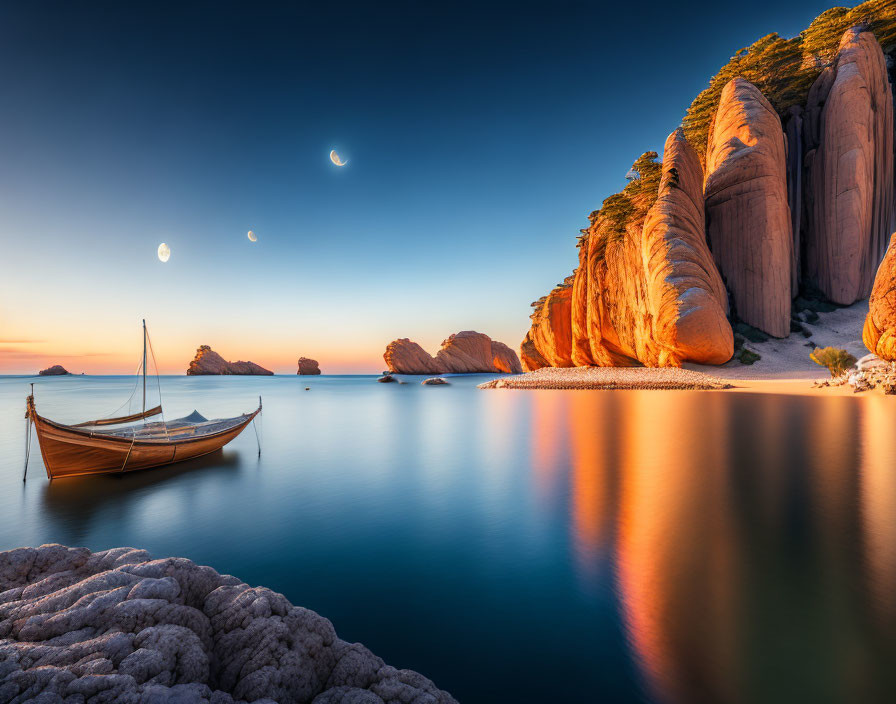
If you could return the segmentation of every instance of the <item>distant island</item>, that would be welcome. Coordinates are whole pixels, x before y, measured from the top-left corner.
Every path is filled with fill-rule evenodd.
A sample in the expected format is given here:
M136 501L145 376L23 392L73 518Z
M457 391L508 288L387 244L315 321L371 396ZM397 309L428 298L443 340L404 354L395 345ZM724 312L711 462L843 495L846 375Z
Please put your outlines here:
M272 371L266 369L250 361L241 361L231 362L227 361L207 345L202 345L198 349L186 372L187 375L273 375Z
M38 372L38 374L41 376L70 375L71 373L65 369L62 365L57 364L52 366Z
M517 354L505 344L491 339L488 335L473 331L463 331L449 336L444 342L434 358L417 343L405 338L395 340L388 345L384 355L384 359L390 372L405 374L484 373L521 373L523 369Z
M298 361L298 368L297 375L320 375L321 373L318 361L310 358L300 357Z

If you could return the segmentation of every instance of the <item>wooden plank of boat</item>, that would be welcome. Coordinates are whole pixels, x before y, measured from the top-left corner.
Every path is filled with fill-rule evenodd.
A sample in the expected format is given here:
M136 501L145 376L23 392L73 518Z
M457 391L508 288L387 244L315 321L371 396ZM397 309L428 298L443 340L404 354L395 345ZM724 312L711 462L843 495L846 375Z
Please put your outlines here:
M120 417L100 419L88 421L73 425L72 427L103 426L108 425L115 425L122 424L161 414L162 410L161 404L151 409L142 412Z
M216 451L237 437L262 409L260 405L254 412L233 418L199 424L202 428L194 427L190 433L183 432L183 428L168 428L164 431L154 430L140 437L142 428L135 428L130 434L120 431L100 432L58 423L38 415L34 407L33 397L28 397L28 411L33 421L48 477L52 478L109 473L119 473L162 466L194 458Z

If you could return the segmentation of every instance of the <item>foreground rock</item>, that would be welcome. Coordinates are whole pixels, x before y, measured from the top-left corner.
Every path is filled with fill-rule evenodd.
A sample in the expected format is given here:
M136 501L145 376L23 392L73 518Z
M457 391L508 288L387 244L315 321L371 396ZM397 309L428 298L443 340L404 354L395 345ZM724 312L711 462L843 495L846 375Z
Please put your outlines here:
M709 390L732 388L726 381L697 371L673 367L661 368L629 367L579 367L570 369L546 368L520 375L497 379L478 385L482 389L559 389L563 390L578 389L688 389Z
M46 369L39 371L40 376L64 375L68 375L71 373L65 369L62 365L57 364L50 367Z
M272 371L266 369L250 361L246 362L242 361L228 362L216 352L207 345L202 345L197 350L196 356L192 360L186 373L188 375L273 375Z
M405 374L486 373L522 373L522 366L516 353L503 343L494 341L487 335L473 331L464 331L452 335L443 342L441 348L434 358L418 344L406 338L399 339L389 343L384 354L384 359L390 372Z
M706 160L705 201L708 239L717 265L730 291L736 314L742 321L780 339L789 335L792 291L793 241L787 196L785 143L780 119L769 102L754 85L737 77L725 85L709 137Z
M890 361L896 360L896 234L894 232L884 258L878 269L869 301L869 308L863 330L863 341L866 347L881 358Z
M283 596L262 587L252 587L183 558L151 559L147 552L124 547L95 553L83 548L49 545L0 552L0 701L86 702L165 702L230 704L255 701L322 704L449 703L456 701L420 674L390 667L363 646L339 640L330 622L312 611L291 605Z
M809 229L806 240L807 276L831 301L847 305L869 296L877 267L888 241L893 205L893 101L884 54L873 34L855 27L844 34L834 63L823 71L812 87L808 98L807 121L808 141L818 147L807 152L809 186L812 192Z
M434 377L426 379L421 382L422 385L448 385L449 383L447 380L441 377Z
M312 358L300 357L298 361L298 368L297 375L320 375L321 373L318 362Z

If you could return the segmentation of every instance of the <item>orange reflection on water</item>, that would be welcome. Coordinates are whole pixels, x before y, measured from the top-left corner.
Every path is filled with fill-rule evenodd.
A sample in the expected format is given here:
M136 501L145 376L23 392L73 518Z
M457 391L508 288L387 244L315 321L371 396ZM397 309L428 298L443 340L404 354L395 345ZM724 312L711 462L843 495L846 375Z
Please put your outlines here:
M570 493L573 540L576 564L580 574L589 580L594 578L600 553L609 537L607 533L614 516L615 504L617 441L618 426L625 420L617 411L617 394L606 395L602 392L575 392L570 395L571 459L572 465Z
M730 603L737 591L736 566L732 558L733 524L724 509L729 489L724 476L726 438L725 404L715 404L713 395L644 392L630 395L626 408L617 557L618 579L629 638L647 675L652 691L674 701L689 701L695 692L713 692L728 697L734 684L734 658L730 635L738 630ZM711 663L712 667L694 667L700 663Z
M541 502L546 502L551 491L563 466L563 459L569 440L569 400L566 395L550 391L533 393L531 428L532 458L536 496Z
M861 421L862 453L861 480L861 501L865 558L871 594L880 619L889 627L896 625L896 530L896 438L892 400L884 397L872 397L865 400Z

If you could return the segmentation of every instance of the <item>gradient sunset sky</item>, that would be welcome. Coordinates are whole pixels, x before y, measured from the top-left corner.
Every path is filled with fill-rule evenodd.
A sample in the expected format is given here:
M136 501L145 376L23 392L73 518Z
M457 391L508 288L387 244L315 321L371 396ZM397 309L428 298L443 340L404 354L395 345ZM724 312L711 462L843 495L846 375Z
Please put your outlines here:
M141 318L146 317L162 373L183 373L199 344L208 344L228 359L249 359L281 373L294 373L299 355L318 358L325 373L380 371L384 346L395 337L411 337L433 352L449 333L473 328L517 348L529 325L530 304L570 273L576 262L575 236L604 198L619 189L633 160L647 149L659 150L697 92L735 51L771 31L792 37L831 2L758 0L748 4L704 2L560 3L189 3L5 3L0 11L0 232L0 373L30 373L56 362L77 373L131 373L139 362ZM338 169L327 157L334 147L350 164ZM173 252L165 265L155 255L163 240Z

